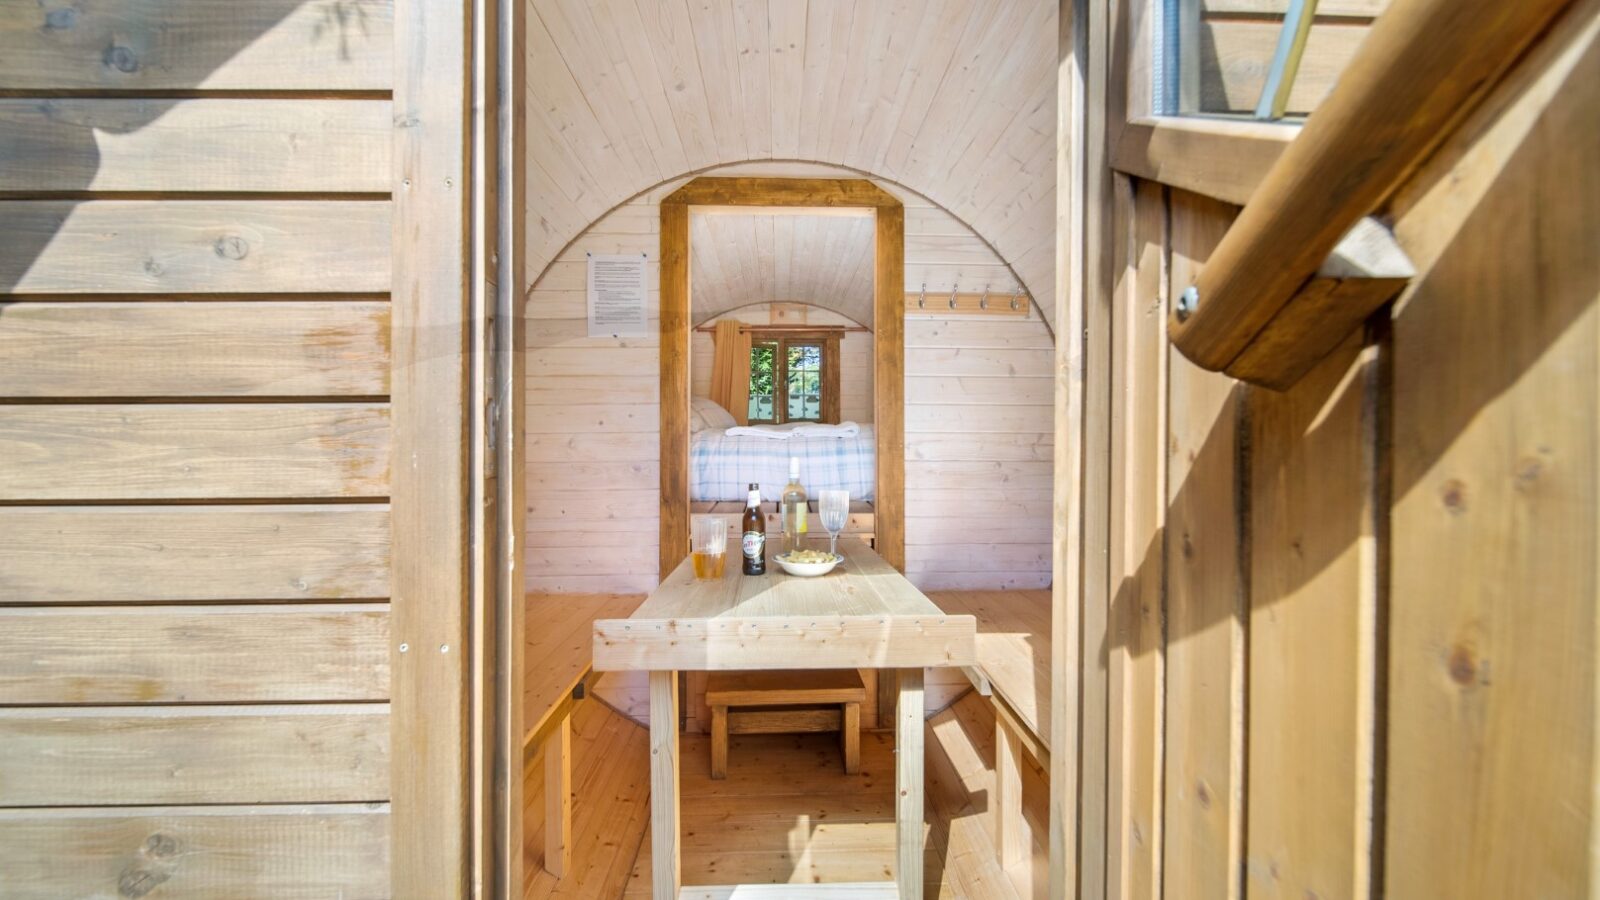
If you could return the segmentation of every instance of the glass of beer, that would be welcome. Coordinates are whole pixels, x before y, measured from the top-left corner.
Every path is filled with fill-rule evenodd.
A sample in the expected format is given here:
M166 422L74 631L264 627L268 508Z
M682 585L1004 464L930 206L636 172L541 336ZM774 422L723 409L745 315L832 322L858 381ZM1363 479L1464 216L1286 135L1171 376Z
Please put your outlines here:
M718 516L699 516L692 519L692 559L696 579L719 580L724 577L728 528L728 519Z

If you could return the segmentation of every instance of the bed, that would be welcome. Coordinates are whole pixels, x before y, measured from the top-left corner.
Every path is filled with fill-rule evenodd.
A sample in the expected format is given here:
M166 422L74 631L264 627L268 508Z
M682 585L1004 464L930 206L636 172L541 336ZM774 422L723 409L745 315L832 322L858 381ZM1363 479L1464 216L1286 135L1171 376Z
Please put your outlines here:
M787 482L790 457L800 458L801 482L810 498L816 498L823 489L845 489L853 500L870 501L874 498L876 473L874 428L863 424L855 435L846 437L792 435L782 440L742 432L750 429L705 427L690 433L690 495L692 501L745 501L749 484L758 483L764 500L777 500Z

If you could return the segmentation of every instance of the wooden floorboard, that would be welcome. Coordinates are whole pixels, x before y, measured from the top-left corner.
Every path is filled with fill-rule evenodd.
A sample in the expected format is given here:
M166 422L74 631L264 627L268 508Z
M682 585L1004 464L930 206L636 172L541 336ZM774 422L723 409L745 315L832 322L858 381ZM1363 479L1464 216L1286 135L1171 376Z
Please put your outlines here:
M893 737L886 733L864 733L860 774L843 774L836 736L829 734L734 736L727 780L709 778L709 741L703 734L682 735L683 884L880 882L892 878L895 846ZM598 702L583 702L574 715L574 846L572 874L558 881L540 869L542 799L537 777L529 779L526 795L529 878L523 900L551 897L628 898L649 897L648 760L646 731ZM928 898L1014 899L1016 891L995 861L987 805L993 778L993 714L986 699L973 694L928 720L927 843L925 878ZM1030 816L1042 822L1045 793L1041 784L1028 784ZM535 775L542 770L535 758L527 771Z

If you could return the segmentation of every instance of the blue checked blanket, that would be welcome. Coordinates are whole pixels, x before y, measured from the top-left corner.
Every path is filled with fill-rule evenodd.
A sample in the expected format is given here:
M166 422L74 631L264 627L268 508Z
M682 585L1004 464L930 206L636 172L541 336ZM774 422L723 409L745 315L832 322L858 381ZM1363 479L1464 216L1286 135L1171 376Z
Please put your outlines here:
M759 483L763 501L777 501L787 481L790 456L800 458L800 482L813 500L825 489L848 489L851 500L873 500L875 484L875 433L871 425L863 425L858 436L850 438L820 437L797 437L783 440L746 436L729 436L721 429L707 429L691 435L690 461L691 501L745 501L750 483Z

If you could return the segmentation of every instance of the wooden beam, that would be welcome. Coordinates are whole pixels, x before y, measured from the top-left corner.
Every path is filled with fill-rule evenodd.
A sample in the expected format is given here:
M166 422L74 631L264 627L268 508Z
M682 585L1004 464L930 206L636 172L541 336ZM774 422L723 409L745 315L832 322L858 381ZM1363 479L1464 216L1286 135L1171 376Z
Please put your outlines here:
M1352 227L1376 208L1452 130L1467 110L1567 4L1568 0L1529 0L1512 4L1483 0L1396 0L1372 27L1338 85L1280 157L1197 278L1198 301L1189 313L1177 302L1167 327L1174 344L1199 366L1218 371L1226 369L1298 293Z
M923 668L900 669L898 704L896 716L896 797L897 853L895 870L900 900L922 900L924 886L924 804L925 774L924 745L926 724L924 720L925 699Z
M1022 743L1012 725L1005 717L997 715L995 721L995 778L994 797L992 801L993 830L997 860L1002 869L1026 864L1032 852L1032 840L1031 829L1023 813L1022 787L1023 759Z
M901 571L905 570L905 332L904 309L905 223L904 209L897 201L892 205L882 205L877 212L875 237L874 318L874 415L876 442L876 551L888 564Z
M660 207L660 348L659 357L660 429L660 474L661 506L658 577L666 577L689 553L689 452L690 360L690 243L688 206L664 200Z
M679 758L677 672L668 670L649 672L650 750L652 897L656 900L678 900L681 884L679 782Z
M392 743L403 760L391 781L393 828L392 883L407 894L452 900L469 895L470 843L468 708L469 501L468 334L472 313L468 287L473 271L469 241L469 13L467 4L445 0L396 0L395 46L392 267L393 342L392 411L395 472L392 491Z
M544 799L545 803L544 838L545 847L544 868L558 879L564 877L571 867L572 833L571 716L562 716L555 738L544 744Z
M663 199L662 204L678 204L707 207L902 208L900 200L866 179L765 178L761 177L703 177L694 179Z

